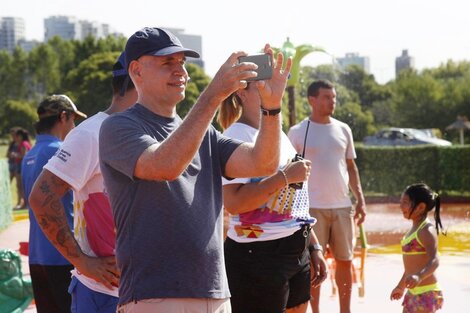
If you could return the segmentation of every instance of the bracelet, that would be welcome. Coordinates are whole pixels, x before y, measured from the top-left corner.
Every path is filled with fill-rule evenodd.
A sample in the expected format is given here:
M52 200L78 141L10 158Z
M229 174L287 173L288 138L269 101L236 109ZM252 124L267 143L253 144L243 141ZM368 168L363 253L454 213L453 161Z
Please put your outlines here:
M279 173L280 171L281 173L282 174L284 178L286 188L289 184L288 179L286 173L281 169L279 169Z
M279 114L281 112L281 108L269 110L262 107L260 107L262 114L266 116L275 116Z
M309 247L309 252L312 253L314 251L321 251L323 254L323 247L319 244L310 244Z

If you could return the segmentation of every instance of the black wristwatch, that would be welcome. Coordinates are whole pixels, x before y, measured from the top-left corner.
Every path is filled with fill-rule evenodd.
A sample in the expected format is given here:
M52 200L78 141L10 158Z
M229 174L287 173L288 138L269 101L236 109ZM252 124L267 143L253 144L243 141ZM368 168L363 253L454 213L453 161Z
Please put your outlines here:
M274 116L278 115L281 111L281 108L269 110L262 107L260 107L261 109L262 114L266 116Z
M315 244L310 244L309 247L309 251L310 253L314 251L321 251L323 254L323 249L322 245L321 245L317 243Z

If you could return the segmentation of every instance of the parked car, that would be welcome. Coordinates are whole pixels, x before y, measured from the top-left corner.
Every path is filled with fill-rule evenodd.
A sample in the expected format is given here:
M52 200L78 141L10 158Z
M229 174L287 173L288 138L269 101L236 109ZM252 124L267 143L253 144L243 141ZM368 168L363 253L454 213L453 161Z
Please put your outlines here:
M372 136L368 136L363 139L363 145L386 146L398 146L421 145L432 144L430 145L450 146L451 142L436 137L431 134L428 130L424 130L411 128L384 128Z

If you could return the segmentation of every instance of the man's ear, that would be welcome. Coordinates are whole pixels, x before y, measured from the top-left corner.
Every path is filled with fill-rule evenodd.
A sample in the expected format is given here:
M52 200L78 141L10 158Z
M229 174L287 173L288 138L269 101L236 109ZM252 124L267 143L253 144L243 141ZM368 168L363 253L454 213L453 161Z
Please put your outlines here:
M66 121L68 120L67 116L67 112L66 111L62 111L60 114L60 120L65 122Z
M311 107L315 104L316 98L317 97L309 96L307 98L308 102Z
M129 65L128 72L133 81L141 76L141 72L142 68L141 63L136 60L133 60Z

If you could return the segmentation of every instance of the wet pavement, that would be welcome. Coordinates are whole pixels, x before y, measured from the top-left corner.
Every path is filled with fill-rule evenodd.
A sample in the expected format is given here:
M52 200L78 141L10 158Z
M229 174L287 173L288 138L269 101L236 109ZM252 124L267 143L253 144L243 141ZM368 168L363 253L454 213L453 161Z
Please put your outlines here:
M365 294L363 298L359 296L357 285L353 285L353 291L351 308L352 312L371 313L396 313L402 311L401 302L388 300L391 291L401 276L403 270L401 256L395 248L404 232L409 229L409 223L402 217L397 205L377 204L370 204L368 208L368 214L365 227L370 247L364 268L365 284ZM443 289L445 300L441 313L469 313L468 298L470 291L470 204L442 205L448 209L443 210L442 217L444 228L448 232L447 237L439 236L441 253L440 260L440 266L437 270L437 276ZM0 233L0 248L19 250L19 242L28 241L28 233L29 223L26 218L15 222ZM333 295L331 281L327 280L322 286L321 305L322 313L334 313L339 311L337 295ZM22 257L22 268L25 275L29 274L27 255ZM37 313L33 305L24 312L31 313Z

